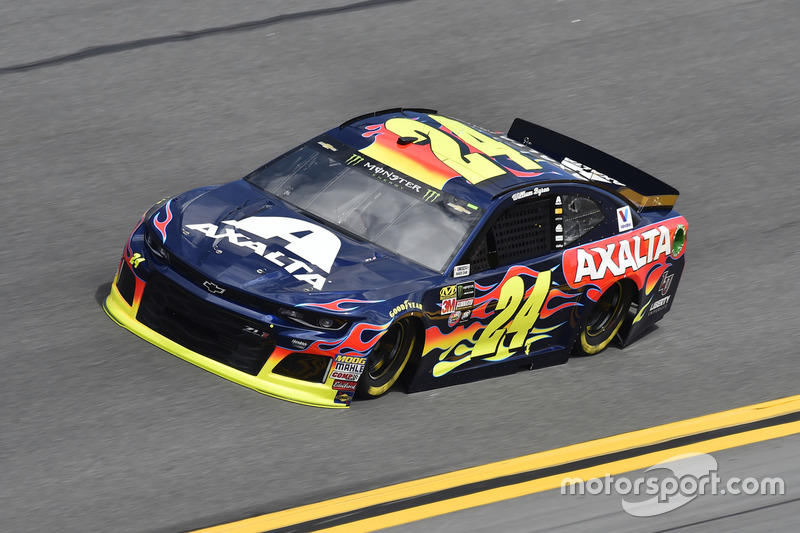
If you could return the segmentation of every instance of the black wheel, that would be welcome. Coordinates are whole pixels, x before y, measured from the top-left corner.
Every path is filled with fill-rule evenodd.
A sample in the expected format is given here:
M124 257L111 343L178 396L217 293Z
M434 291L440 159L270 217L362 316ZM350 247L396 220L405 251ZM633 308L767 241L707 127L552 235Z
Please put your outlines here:
M392 325L372 350L367 358L366 366L356 387L356 395L360 398L375 398L384 394L397 382L417 345L418 339L410 322L402 320Z
M632 298L631 292L622 282L616 282L603 293L592 309L585 325L579 334L574 349L575 353L583 355L594 355L604 350L621 328Z

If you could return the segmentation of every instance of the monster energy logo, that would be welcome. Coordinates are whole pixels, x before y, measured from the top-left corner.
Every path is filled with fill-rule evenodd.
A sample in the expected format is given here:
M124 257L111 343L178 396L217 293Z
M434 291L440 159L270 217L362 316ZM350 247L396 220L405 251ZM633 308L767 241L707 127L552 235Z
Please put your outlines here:
M352 154L346 161L347 166L348 165L355 165L363 161L364 161L364 157L361 156L356 154Z
M434 190L428 189L424 196L423 197L423 201L428 202L433 202L440 197L440 193Z

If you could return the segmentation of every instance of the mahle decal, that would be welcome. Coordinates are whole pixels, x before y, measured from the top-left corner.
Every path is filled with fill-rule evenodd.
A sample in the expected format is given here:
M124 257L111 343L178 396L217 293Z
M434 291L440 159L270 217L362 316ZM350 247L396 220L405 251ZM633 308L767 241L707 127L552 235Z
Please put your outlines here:
M227 239L229 243L244 248L248 248L254 253L279 266L299 280L308 283L317 290L322 290L341 246L341 242L337 236L330 231L317 225L298 219L283 217L250 217L238 221L232 220L222 222L226 227L220 227L211 223L187 225L185 228L203 233L207 237L217 239ZM235 230L241 230L267 241L276 238L285 242L284 249L302 258L302 260L292 258L264 242L252 239Z

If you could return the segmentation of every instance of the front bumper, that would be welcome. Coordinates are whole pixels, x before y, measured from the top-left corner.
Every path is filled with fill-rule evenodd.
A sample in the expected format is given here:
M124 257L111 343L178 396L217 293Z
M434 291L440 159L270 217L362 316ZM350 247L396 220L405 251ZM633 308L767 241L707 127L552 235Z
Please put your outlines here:
M110 293L104 303L104 310L116 323L162 349L208 371L264 394L281 399L306 405L330 408L343 408L348 407L352 398L352 393L334 389L335 380L331 377L331 373L325 370L324 382L310 382L281 375L273 372L283 358L297 352L276 345L263 367L251 374L201 354L152 329L137 319L137 315L145 288L137 288L133 301L129 304L118 290L119 272L114 280ZM123 260L119 269L129 269L127 262ZM330 353L330 359L332 364L336 354Z

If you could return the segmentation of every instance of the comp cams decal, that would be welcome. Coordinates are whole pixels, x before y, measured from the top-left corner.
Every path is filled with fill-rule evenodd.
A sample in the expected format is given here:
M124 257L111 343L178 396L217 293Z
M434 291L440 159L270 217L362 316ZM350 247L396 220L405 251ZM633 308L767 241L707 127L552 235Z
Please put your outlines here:
M285 270L299 280L307 283L317 290L323 290L326 279L341 247L341 240L330 231L317 225L298 219L283 217L250 217L238 221L234 220L222 221L223 227L210 223L185 225L187 229L199 232L210 238L217 239L226 239L231 244L248 249ZM301 260L290 257L267 242L272 239L279 239L287 243L281 247L303 259ZM246 232L260 239L250 238L239 231Z

